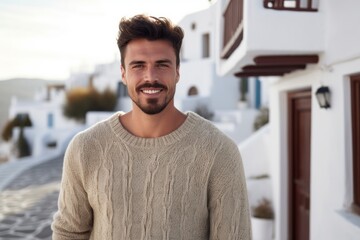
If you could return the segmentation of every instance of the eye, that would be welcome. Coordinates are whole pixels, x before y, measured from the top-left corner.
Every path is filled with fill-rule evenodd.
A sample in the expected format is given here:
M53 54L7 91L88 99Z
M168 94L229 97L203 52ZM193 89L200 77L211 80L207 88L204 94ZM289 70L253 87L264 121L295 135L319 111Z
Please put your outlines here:
M158 67L162 68L166 68L170 65L169 64L165 63L160 63L159 62Z
M144 65L142 64L134 64L132 67L132 68L137 69L143 68Z

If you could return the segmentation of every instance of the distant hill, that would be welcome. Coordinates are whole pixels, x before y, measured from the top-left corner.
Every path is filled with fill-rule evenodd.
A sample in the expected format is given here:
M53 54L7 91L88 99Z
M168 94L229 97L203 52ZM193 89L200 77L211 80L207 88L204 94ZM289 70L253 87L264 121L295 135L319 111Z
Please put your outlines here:
M2 80L0 82L0 134L5 124L8 119L9 108L12 96L15 96L23 100L33 100L36 92L42 88L50 84L57 83L63 83L63 81L54 81L39 79L15 78L16 79ZM0 142L2 141L0 136Z

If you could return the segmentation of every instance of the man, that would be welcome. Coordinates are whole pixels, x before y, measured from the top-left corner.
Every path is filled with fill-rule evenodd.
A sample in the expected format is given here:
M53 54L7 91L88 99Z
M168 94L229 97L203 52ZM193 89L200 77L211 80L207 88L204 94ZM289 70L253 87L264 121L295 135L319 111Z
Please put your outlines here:
M179 54L183 37L183 30L164 18L158 18L141 15L137 15L129 19L123 18L119 26L118 44L121 54L121 66L122 80L127 87L133 103L132 110L127 113L118 113L74 137L65 154L63 175L59 200L59 209L55 216L52 226L54 239L134 239L182 239L186 240L221 239L251 239L251 232L246 185L241 159L237 146L227 137L209 122L192 112L183 113L174 107L174 97L176 85L179 80Z

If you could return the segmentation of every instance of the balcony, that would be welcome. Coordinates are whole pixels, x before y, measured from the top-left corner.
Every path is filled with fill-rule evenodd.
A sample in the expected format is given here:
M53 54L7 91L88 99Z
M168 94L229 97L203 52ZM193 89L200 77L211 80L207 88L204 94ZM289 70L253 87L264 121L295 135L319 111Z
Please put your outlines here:
M240 77L257 76L280 76L298 70L302 70L306 68L308 64L316 64L319 60L319 55L324 49L324 18L322 12L317 9L317 0L265 0L261 1L247 0L232 0L228 1L222 0L221 7L223 35L219 41L221 45L220 50L219 72L223 75L228 74L233 74Z
M264 7L267 8L277 10L281 10L306 11L317 11L318 0L264 0Z

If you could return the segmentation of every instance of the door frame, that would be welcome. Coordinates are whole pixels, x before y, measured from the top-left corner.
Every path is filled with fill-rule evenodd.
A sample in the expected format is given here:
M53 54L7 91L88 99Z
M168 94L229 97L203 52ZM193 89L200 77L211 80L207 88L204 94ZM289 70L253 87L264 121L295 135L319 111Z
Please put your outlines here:
M292 209L294 204L293 195L293 188L291 183L293 179L293 160L292 156L293 152L292 144L294 140L292 129L293 125L293 110L291 102L293 99L305 97L310 97L312 100L312 92L311 88L304 88L300 89L295 89L297 90L287 92L287 132L288 146L287 144L288 149L287 154L288 158L287 162L288 166L287 170L288 172L288 184L287 189L288 193L287 199L288 197L287 205L288 219L287 234L289 240L293 235L293 213ZM309 179L310 183L310 202L311 200L311 178ZM310 114L312 114L312 103L310 103ZM310 177L311 175L311 153L310 155ZM310 233L310 220L310 216L309 217L309 235ZM309 208L309 215L311 215L311 211ZM310 127L310 135L311 133L311 125ZM311 148L311 141L310 144L310 150ZM309 120L311 121L312 116Z

